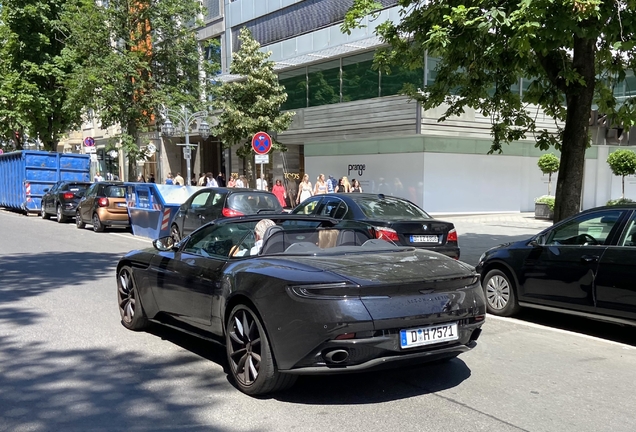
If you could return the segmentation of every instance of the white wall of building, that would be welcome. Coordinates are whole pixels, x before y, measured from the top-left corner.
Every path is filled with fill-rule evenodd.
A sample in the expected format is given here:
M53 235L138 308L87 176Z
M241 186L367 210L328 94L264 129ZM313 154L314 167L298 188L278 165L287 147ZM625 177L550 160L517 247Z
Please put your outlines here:
M537 166L538 156L517 156L421 152L413 153L318 156L305 156L305 172L309 174L313 184L320 173L338 178L346 175L350 179L356 178L361 182L365 192L377 193L384 178L390 189L383 192L408 198L432 214L454 214L471 213L526 212L534 210L534 198L547 194L548 176L541 173ZM586 159L582 209L603 205L611 198L619 198L621 194L621 177L613 176L607 167L605 152L611 151L610 146L601 146L599 150L599 159ZM626 196L636 200L636 176L626 178ZM552 175L552 195L556 190L557 175Z

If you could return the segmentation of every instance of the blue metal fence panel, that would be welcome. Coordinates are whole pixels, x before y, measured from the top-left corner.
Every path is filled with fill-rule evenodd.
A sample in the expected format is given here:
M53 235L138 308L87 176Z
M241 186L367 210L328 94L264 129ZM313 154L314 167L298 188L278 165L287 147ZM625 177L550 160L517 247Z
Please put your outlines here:
M16 151L0 155L0 206L16 210L21 210L27 212L36 212L40 210L42 197L45 189L52 187L58 180L67 180L90 181L90 155L85 155L38 151Z

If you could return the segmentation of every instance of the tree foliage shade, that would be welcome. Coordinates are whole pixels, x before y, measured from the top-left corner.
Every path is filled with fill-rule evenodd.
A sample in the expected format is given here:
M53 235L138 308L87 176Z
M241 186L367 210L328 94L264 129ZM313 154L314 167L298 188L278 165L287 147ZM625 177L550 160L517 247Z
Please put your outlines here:
M622 188L622 193L621 198L625 198L625 187L624 182L625 176L636 174L636 155L635 151L624 149L613 151L607 158L607 162L613 174L617 176L621 176Z
M421 102L424 110L444 105L445 111L440 120L459 115L468 107L491 119L492 152L502 152L506 143L534 137L538 148L545 150L553 147L561 151L561 164L556 193L555 222L578 212L581 195L585 151L589 144L588 132L590 112L593 103L626 128L633 126L636 119L636 106L631 99L620 104L613 95L613 88L624 79L627 70L636 68L636 0L601 1L597 0L457 0L441 1L399 0L401 18L399 22L384 22L376 30L389 47L376 55L376 63L383 69L399 64L417 68L426 54L437 56L436 81L423 87L408 86L403 89L406 94ZM355 0L343 23L343 31L347 32L360 24L360 19L380 6L372 0ZM539 109L555 121L556 134L538 126L536 118ZM532 82L522 96L513 90L521 78L531 78Z
M237 155L244 158L251 154L251 137L260 131L269 132L282 132L288 128L293 118L294 112L281 112L280 108L288 98L283 86L279 84L277 76L273 69L274 63L268 60L270 53L260 52L260 44L254 40L249 30L243 28L239 34L240 48L232 56L232 62L230 66L230 74L242 76L239 81L218 83L213 90L213 107L217 113L218 123L214 132L220 139L225 147L229 147L239 144L243 144L237 151ZM274 148L280 150L285 149L275 141Z
M27 136L33 139L39 139L46 150L56 150L61 134L77 124L80 112L68 104L68 90L64 83L75 65L73 56L65 48L65 34L60 30L57 22L60 12L65 6L65 0L8 0L2 2L0 9L0 136L5 141L13 141L16 148L21 149Z
M135 162L145 156L139 148L138 136L140 132L155 130L156 110L161 104L173 107L182 104L199 108L205 95L204 80L201 76L201 64L202 52L196 38L196 32L184 24L192 23L203 10L197 0L162 0L158 2L149 0L110 0L106 3L92 0L68 0L61 17L61 25L68 36L66 46L69 56L74 56L77 66L68 80L71 98L79 109L92 109L104 128L116 125L122 127L121 143L129 157L132 172Z

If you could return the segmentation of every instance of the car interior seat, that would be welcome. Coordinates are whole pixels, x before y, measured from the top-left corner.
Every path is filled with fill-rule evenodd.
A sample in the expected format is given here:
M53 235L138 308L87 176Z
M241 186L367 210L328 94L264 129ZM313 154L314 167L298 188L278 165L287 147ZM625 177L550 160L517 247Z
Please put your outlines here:
M263 245L259 254L260 255L269 254L280 253L284 252L286 247L285 240L285 234L282 226L275 225L267 228L263 236Z
M355 246L361 244L357 242L357 236L355 231L350 229L346 229L339 231L338 236L336 242L336 246Z

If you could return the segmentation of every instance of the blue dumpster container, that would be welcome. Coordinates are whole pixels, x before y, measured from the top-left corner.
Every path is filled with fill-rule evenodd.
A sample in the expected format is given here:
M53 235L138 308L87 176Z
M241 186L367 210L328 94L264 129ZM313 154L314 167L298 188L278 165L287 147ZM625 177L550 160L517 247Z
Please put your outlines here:
M57 181L64 180L90 181L90 155L37 151L16 151L0 155L0 206L11 209L27 212L39 212L41 205L41 199L44 194L44 189L51 188Z
M170 236L170 224L180 206L196 191L201 187L193 186L167 185L151 183L126 183L128 209L133 235L154 239Z

